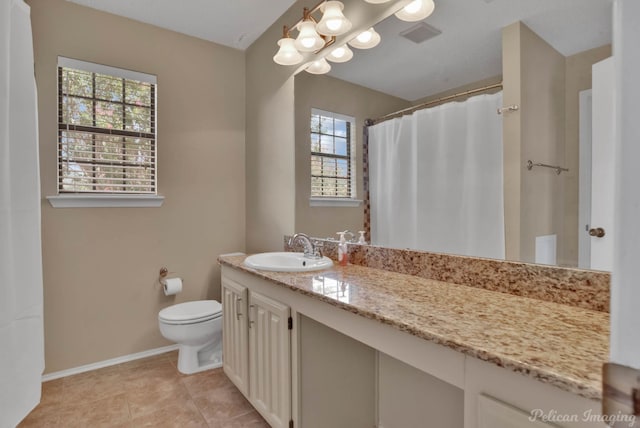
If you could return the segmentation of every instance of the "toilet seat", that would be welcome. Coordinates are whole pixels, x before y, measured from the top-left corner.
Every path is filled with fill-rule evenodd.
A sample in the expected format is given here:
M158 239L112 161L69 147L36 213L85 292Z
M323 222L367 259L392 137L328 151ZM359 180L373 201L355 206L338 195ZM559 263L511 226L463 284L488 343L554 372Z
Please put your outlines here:
M161 310L158 316L160 321L167 324L178 325L201 323L207 321L218 318L222 316L222 305L218 302L214 300L201 300L182 303L171 306Z

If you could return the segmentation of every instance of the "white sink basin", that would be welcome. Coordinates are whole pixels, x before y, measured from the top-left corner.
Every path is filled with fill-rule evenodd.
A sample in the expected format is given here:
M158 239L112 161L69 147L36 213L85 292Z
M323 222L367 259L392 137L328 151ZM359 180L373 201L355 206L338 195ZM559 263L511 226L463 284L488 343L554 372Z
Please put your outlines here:
M329 258L325 256L320 259L305 258L303 253L285 252L269 252L250 255L245 259L244 264L248 267L261 270L287 272L300 272L313 271L327 268L333 266L333 261Z

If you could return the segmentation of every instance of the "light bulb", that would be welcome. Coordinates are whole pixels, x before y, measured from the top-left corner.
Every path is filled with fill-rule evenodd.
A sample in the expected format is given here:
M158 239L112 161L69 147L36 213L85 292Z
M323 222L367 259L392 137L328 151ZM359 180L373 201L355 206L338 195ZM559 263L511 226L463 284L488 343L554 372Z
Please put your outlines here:
M340 47L336 49L335 48L332 52L332 55L337 58L343 58L345 55L346 51L344 47Z
M348 42L350 46L360 49L367 49L372 48L379 44L381 40L380 35L372 28L361 33L354 39Z
M301 44L306 48L313 48L313 47L315 44L315 39L311 37L305 37L300 40L300 44Z
M330 30L335 31L336 31L340 29L342 22L341 20L337 19L330 19L326 21L327 28Z
M419 21L424 19L431 15L435 9L435 5L433 0L414 0L404 7L394 15L398 18L404 21L411 22Z
M312 74L324 74L328 73L331 69L331 65L323 58L314 61L309 64L305 70L306 71Z
M357 40L361 43L365 44L369 42L370 41L372 37L372 33L370 31L366 31L361 33L357 36Z
M299 33L294 43L297 49L302 52L312 52L321 49L325 43L321 36L315 31L315 23L309 19L298 24L298 29Z
M327 55L326 59L333 62L338 63L343 63L349 61L353 56L353 52L348 48L349 47L345 45L333 49L329 55Z
M414 14L418 12L422 4L422 0L414 0L406 6L404 7L404 11L410 14Z
M322 18L315 27L318 33L328 36L336 36L341 35L350 30L352 23L343 15L342 11L344 7L343 3L339 1L325 1L320 7L320 9L323 13Z

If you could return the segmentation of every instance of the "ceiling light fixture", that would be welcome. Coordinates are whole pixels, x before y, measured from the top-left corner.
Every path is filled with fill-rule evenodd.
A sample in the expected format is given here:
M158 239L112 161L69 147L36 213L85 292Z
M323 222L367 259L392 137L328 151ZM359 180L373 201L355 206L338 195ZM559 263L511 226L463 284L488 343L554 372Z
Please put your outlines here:
M340 1L327 1L320 6L320 9L323 13L323 17L318 23L316 27L317 32L323 35L330 36L336 36L344 34L351 29L352 24L342 13L344 6Z
M327 60L337 63L349 61L353 56L353 52L347 45L360 49L369 49L380 43L380 35L372 28L360 33L354 38L351 32L347 37L353 38L346 43L340 39L342 46L332 47L330 53L327 49L336 42L336 37L347 34L352 29L352 24L343 13L344 5L341 1L331 0L322 0L312 8L304 8L302 18L292 26L285 26L283 30L283 36L278 42L279 49L273 58L274 62L281 65L296 65L306 61L305 70L314 74L323 74L329 72L331 67ZM369 3L376 4L385 3L392 0L364 0ZM294 39L289 32L295 30L298 34ZM319 13L323 13L321 19L317 21Z
M305 70L306 71L312 74L327 74L331 69L331 65L323 58L318 59L318 60L311 62Z
M372 27L367 30L362 32L355 38L348 42L352 47L360 49L368 49L372 48L376 46L380 43L381 39L380 35Z
M325 40L317 33L315 20L311 17L309 9L304 8L304 16L303 21L297 24L297 28L299 32L298 36L295 41L295 47L302 52L313 52L322 48L325 44Z
M330 54L325 58L332 62L339 63L343 63L349 61L353 56L353 51L346 45L340 46L333 49Z
M434 0L414 0L408 4L394 15L399 19L409 22L413 22L422 20L426 18L432 14L435 8Z
M300 63L303 61L303 57L298 51L295 46L294 41L290 36L288 29L285 25L283 31L283 37L277 42L280 47L277 53L273 58L274 62L281 65L295 65Z

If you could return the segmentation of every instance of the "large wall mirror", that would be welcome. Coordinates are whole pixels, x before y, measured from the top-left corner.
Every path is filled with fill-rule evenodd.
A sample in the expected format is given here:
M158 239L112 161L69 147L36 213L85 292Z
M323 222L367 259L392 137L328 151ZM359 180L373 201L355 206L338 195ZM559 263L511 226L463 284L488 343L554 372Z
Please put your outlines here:
M302 72L295 77L296 119L296 229L320 236L334 236L339 229L362 230L370 218L372 244L564 266L610 270L611 211L601 207L612 206L612 168L607 165L611 146L608 100L612 28L612 0L440 0L433 14L422 22L408 23L391 16L375 26L383 41L371 50L355 50L352 61L333 65L328 75L316 76ZM309 112L314 108L356 117L358 149L353 172L359 199L365 199L362 170L366 167L371 193L370 217L362 207L314 207L309 205ZM369 157L363 160L361 151L363 119L373 119L416 106L424 106L410 115L380 121L369 128Z

